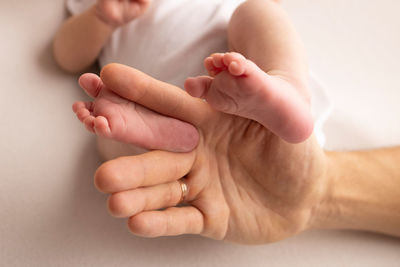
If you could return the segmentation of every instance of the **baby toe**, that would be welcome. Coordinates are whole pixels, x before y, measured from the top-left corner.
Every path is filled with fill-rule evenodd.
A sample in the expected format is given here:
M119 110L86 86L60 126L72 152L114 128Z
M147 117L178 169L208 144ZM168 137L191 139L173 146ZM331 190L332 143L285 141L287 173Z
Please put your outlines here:
M214 77L216 75L220 72L219 69L214 66L213 59L212 57L207 57L204 61L204 65L210 76Z
M81 108L79 109L75 112L78 119L82 122L84 122L85 119L89 116L90 116L90 111L85 108Z
M228 67L229 73L235 76L239 76L244 74L245 73L245 69L244 65L236 61L232 61Z
M96 133L97 134L106 137L111 137L111 128L110 128L108 120L104 117L103 116L99 116L95 118L94 119L94 130Z
M103 84L99 76L96 75L92 73L86 73L82 75L81 75L79 79L79 84L90 97L96 98L98 95L100 91L103 86Z
M94 133L94 117L92 116L88 116L81 122L83 122L87 130L93 133Z
M80 109L85 108L85 103L81 101L77 102L75 102L72 106L73 113L74 111L75 113L80 110Z
M236 52L229 52L224 54L223 61L225 65L229 65L231 63L229 62L235 61L239 62L243 62L247 59L241 54Z
M224 54L220 53L215 53L211 55L211 57L213 61L214 66L217 68L223 68L225 67L223 59L224 58Z
M206 94L210 86L213 79L213 78L206 76L199 76L197 77L191 77L187 79L186 80L184 86L185 89L191 96L199 98L203 98L205 94Z
M238 53L234 52L229 52L231 53L226 53L223 60L225 65L227 66L230 73L235 76L239 76L245 74L246 70L247 63L247 59L242 55Z

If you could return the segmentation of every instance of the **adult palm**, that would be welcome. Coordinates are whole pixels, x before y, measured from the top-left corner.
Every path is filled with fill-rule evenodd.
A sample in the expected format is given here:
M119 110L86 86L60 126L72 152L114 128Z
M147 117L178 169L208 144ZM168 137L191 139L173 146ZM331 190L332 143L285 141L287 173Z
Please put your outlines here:
M109 200L109 207L112 214L119 217L129 217L128 224L131 231L136 234L148 237L185 234L199 234L216 239L223 239L243 243L260 243L277 241L313 226L318 207L323 200L327 186L325 175L326 162L324 153L317 144L313 137L303 143L294 145L285 142L256 122L236 116L225 114L214 110L204 101L193 98L180 89L169 84L158 81L137 70L117 64L105 66L101 73L101 79L104 87L124 97L161 114L186 121L196 126L200 134L199 144L194 151L186 153L175 153L163 151L152 151L141 155L122 157L109 161L100 166L95 176L95 183L100 191L112 193ZM185 205L176 207L181 197L181 188L177 180L185 178L190 193L185 197Z

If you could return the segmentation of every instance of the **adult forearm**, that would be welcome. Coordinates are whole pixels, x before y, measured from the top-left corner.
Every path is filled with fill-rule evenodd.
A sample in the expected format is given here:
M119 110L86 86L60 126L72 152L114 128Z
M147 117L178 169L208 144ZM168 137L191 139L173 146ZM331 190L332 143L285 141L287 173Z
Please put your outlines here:
M353 229L370 231L383 233L396 236L400 236L400 147L367 151L351 152L328 152L328 180L327 197L318 210L318 218L315 225L320 228L345 229Z
M96 15L95 7L94 7L81 14L70 18L62 25L54 40L53 49L55 58L60 67L69 72L81 72L94 63L105 43L113 32L114 28L101 21Z

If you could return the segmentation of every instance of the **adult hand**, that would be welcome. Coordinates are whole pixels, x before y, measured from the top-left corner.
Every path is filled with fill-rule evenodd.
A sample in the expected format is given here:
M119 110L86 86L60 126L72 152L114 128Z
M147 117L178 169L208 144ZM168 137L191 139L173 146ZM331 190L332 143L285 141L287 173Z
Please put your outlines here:
M161 151L152 151L145 154L118 158L107 162L100 166L95 175L95 184L100 191L112 194L108 203L111 214L118 217L129 217L128 224L131 231L135 234L148 237L187 234L198 234L216 239L223 239L243 243L262 243L280 240L312 227L316 219L318 207L323 202L328 183L325 174L327 165L325 154L317 144L314 137L305 142L295 145L286 143L256 122L232 115L225 114L214 110L204 101L194 98L178 88L154 79L139 71L122 65L112 64L102 69L101 80L107 88L122 96L159 113L191 123L199 129L200 141L196 149L189 153L176 153ZM189 189L184 206L174 207L179 203L182 194L180 184L177 180L183 178Z
M148 8L150 4L151 0L98 0L95 6L96 13L101 20L110 25L114 27L121 26L131 21L144 13Z

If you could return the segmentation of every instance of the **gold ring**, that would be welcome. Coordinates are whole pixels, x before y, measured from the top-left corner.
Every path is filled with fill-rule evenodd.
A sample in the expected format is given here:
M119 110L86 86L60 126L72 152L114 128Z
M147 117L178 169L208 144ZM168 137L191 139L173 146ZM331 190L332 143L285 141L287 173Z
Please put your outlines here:
M188 193L188 187L186 183L185 184L184 179L180 179L179 181L178 179L179 186L180 184L181 193L181 197L179 203L183 202Z

